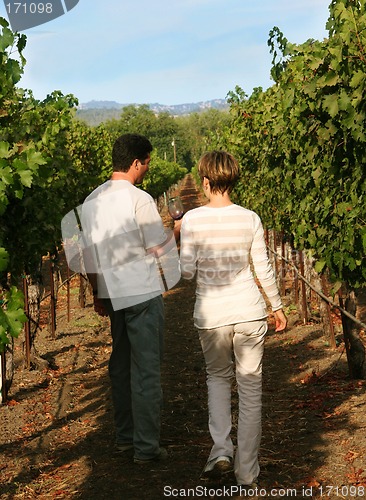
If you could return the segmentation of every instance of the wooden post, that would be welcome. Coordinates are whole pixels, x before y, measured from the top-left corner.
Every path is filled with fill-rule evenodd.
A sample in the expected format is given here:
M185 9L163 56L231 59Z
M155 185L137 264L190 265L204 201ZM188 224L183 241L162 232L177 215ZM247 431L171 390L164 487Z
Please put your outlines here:
M346 316L341 312L342 327L343 331L343 335L345 346L348 365L350 378L354 378L350 352L350 344L349 325ZM339 304L341 308L345 308L344 303L342 295L342 292L338 292Z
M285 250L285 245L284 234L282 230L280 234L281 240L281 268L280 266L281 272L280 270L281 276L281 294L284 298L286 291L286 271Z
M3 352L1 352L1 367L0 365L1 371L1 396L0 403L4 404L7 400L7 396L6 377L6 363L5 350L5 346Z
M352 379L364 379L365 347L360 338L358 328L350 317L345 314L345 312L349 313L354 317L356 316L357 304L355 291L351 289L344 283L339 293L339 302L342 309L341 312L343 332L349 370L349 374Z
M67 266L67 281L66 285L67 289L67 321L70 322L70 270L68 264Z
M277 234L275 230L273 230L273 248L274 252L277 252L274 255L275 270L275 274L277 283L278 286L279 284L279 276L278 278L279 273L278 268L277 249Z
M327 325L329 327L329 331L327 331L329 337L330 345L332 349L336 349L336 344L334 326L332 317L331 312L331 308L329 302L325 301L321 298L319 299L325 303L325 306L328 320ZM323 292L326 296L328 293L326 279L324 273L321 277L322 289Z
M30 367L30 348L31 344L30 333L29 312L28 291L28 285L27 278L24 274L23 279L23 291L24 295L25 313L28 319L25 323L24 325L25 335L25 364L27 369L31 368Z
M295 267L294 272L294 301L297 306L299 302L299 284L298 271L297 264L298 266L297 257L298 253L296 250L292 249L292 260L294 264Z
M52 339L55 339L56 321L56 302L55 298L54 273L54 263L51 257L50 260L50 301L51 323L51 333Z
M86 304L86 288L85 279L82 273L80 273L79 276L79 303L81 308L85 308Z
M177 161L176 151L176 147L175 138L173 137L172 145L173 147L174 163L178 162Z
M304 324L308 323L308 310L307 306L306 289L305 282L302 280L300 280L301 294L301 301L302 305L301 306L303 322ZM300 273L303 277L304 275L304 260L303 251L299 252L300 269Z

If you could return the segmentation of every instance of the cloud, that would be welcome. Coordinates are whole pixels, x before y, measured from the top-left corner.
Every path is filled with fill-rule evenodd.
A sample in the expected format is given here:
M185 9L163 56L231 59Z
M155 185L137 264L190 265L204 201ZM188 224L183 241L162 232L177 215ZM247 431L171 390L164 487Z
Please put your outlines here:
M133 2L82 0L69 14L54 21L45 32L30 30L25 55L28 61L21 85L33 90L39 99L56 88L66 93L74 93L82 102L93 99L111 99L123 102L159 102L171 104L223 97L238 84L249 94L253 87L270 85L270 58L267 42L270 29L277 26L291 42L302 43L309 38L323 38L328 14L328 0L262 0L258 2L248 2L241 0L177 0L173 3L169 0L137 0Z

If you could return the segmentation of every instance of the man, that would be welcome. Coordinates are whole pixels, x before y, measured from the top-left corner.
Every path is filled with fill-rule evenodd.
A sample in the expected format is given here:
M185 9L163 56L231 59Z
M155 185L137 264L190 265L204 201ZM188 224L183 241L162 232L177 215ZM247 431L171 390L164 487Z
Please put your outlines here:
M163 345L164 310L162 295L162 279L158 271L157 258L173 248L176 250L175 241L179 236L179 223L174 229L175 239L167 235L153 199L149 194L134 186L141 183L149 167L152 145L146 137L136 134L124 134L116 140L112 153L113 173L111 179L94 190L86 199L82 207L81 220L85 240L87 244L85 251L87 273L93 288L95 310L101 315L109 313L113 343L109 366L109 373L111 381L116 433L116 446L119 453L134 449L134 462L140 464L167 458L166 450L160 447L160 415L162 400L160 373Z

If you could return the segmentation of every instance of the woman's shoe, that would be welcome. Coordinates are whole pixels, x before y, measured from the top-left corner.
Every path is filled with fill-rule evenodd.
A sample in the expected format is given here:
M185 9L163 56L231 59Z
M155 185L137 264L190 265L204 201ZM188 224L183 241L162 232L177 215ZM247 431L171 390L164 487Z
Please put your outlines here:
M209 461L205 466L202 472L201 477L219 477L231 471L232 471L232 459L227 456L219 456Z

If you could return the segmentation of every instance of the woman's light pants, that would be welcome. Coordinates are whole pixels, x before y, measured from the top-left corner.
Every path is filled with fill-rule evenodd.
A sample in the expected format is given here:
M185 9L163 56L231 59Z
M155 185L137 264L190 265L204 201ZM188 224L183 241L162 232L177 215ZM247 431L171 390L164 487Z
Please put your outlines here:
M251 484L259 475L258 455L261 437L262 361L265 335L267 331L267 320L260 320L230 325L208 330L199 330L200 340L206 364L207 376L209 419L209 430L214 443L208 461L220 456L234 457L234 447L230 435L232 423L231 410L231 393L232 379L234 375L234 365L233 356L235 360L235 370L239 399L239 409L237 439L237 447L235 455L234 470L238 484Z

